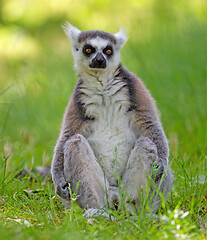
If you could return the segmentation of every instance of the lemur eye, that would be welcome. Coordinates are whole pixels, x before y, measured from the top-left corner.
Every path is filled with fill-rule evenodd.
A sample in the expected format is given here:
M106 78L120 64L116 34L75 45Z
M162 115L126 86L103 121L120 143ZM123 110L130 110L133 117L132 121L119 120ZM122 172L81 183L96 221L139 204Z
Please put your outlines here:
M85 52L89 54L93 52L92 51L90 48L88 48L84 50L86 51Z
M107 55L108 55L108 57L112 55L113 53L113 47L109 45L104 49L103 48L103 53Z
M112 53L112 50L108 49L107 51L106 49L106 54L109 55Z
M90 55L96 52L95 48L89 44L86 44L84 45L82 50L85 55L89 57Z

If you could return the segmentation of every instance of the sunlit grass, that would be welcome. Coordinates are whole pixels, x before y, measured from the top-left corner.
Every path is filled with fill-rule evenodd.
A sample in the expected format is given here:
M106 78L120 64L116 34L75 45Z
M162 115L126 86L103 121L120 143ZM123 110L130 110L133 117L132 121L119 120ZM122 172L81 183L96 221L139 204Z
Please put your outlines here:
M1 56L0 58L5 58L16 59L28 57L37 56L38 53L39 55L39 47L35 40L30 36L22 29L17 27L2 27L0 30L0 48Z

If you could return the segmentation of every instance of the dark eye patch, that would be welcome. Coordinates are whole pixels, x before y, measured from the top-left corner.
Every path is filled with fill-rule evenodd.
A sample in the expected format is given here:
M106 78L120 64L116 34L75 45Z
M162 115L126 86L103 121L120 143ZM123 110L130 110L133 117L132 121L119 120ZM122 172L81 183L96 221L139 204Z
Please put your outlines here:
M82 49L83 53L87 56L89 56L94 53L96 52L94 51L96 51L94 47L93 47L89 44L85 44L83 47L83 51Z
M110 45L107 46L107 47L103 49L103 53L109 57L109 56L113 55L113 47Z

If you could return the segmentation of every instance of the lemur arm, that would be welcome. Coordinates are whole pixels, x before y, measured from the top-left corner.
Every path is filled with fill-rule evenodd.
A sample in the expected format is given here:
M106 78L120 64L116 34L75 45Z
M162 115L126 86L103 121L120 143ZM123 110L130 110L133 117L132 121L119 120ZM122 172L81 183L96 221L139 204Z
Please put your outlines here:
M157 151L158 157L157 161L159 165L158 176L160 172L161 176L163 171L167 167L168 163L169 152L168 143L160 121L159 116L154 100L151 96L149 92L146 88L141 80L137 78L134 74L123 68L124 80L128 85L129 92L129 96L131 104L130 111L132 111L131 117L132 121L132 125L135 133L138 137L143 136L147 137L153 141L157 147Z
M73 95L67 107L64 117L61 132L55 148L54 155L51 168L52 177L55 188L55 192L63 198L68 199L69 197L68 184L65 179L64 174L64 147L66 142L69 138L75 134L80 133L82 129L84 126L84 120L81 118L79 109L78 108L78 104L75 99L75 95Z

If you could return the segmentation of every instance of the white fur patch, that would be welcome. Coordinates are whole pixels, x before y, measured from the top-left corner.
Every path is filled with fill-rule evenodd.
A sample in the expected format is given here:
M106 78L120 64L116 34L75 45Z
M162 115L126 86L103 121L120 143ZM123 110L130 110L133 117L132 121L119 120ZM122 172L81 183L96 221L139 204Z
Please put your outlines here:
M120 49L126 42L127 40L127 37L123 29L121 27L118 33L117 31L116 35L115 33L114 35L117 41L117 44Z
M94 38L93 38L87 41L87 43L92 45L92 46L98 50L103 50L107 45L111 44L110 40L108 40L98 37Z
M90 126L90 134L86 134L85 136L89 142L93 150L98 161L101 161L100 156L105 169L106 175L110 185L112 186L117 184L116 175L118 171L119 177L121 177L125 168L130 152L135 142L136 138L130 127L130 120L126 112L129 106L129 103L127 95L127 89L124 82L119 79L111 79L103 81L101 85L97 80L93 79L93 81L85 81L85 88L81 91L85 93L82 100L85 104L86 110L86 114L90 116L94 116L95 118L94 122ZM117 164L116 162L116 158L115 147L117 147Z

